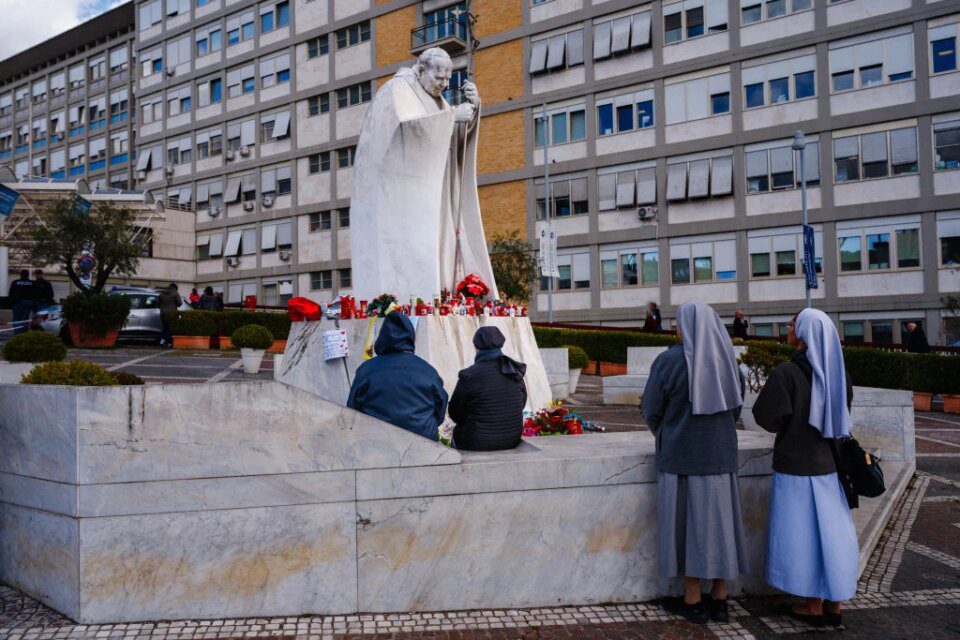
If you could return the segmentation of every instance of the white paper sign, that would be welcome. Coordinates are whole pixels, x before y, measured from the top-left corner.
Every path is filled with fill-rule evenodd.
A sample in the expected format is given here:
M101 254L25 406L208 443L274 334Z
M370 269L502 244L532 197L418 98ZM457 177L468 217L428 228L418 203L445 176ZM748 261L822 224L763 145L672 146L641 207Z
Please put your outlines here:
M323 333L323 350L324 360L327 361L334 359L345 358L349 356L349 348L347 338L346 330L328 330Z

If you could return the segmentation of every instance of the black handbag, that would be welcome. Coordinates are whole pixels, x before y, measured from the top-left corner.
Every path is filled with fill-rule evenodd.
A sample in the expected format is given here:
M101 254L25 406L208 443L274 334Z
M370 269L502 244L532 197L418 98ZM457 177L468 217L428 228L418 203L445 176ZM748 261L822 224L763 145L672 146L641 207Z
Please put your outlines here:
M845 475L856 495L871 498L878 497L886 491L884 475L879 463L880 459L862 448L855 438L851 437L838 441L839 455L838 473Z

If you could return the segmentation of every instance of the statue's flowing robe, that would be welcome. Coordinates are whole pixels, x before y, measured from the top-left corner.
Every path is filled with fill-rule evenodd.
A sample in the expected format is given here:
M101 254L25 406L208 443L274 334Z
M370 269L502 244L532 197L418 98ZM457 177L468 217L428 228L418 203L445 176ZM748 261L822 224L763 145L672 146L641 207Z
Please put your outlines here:
M370 300L383 293L396 294L402 304L417 296L428 300L445 289L452 290L465 275L476 274L497 294L482 225L476 179L476 154L479 125L479 109L472 123L455 124L454 110L445 100L432 98L420 85L412 69L402 69L377 92L364 120L356 152L351 201L351 252L353 291L358 300Z

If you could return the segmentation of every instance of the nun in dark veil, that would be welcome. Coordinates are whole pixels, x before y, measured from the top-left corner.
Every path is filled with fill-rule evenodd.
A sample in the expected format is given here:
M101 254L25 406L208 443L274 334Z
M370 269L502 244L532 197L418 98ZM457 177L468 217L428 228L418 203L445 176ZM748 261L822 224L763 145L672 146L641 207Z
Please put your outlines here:
M727 621L727 582L748 570L737 475L738 461L736 422L742 403L744 381L737 364L731 340L716 311L702 302L686 302L677 309L677 334L682 341L655 359L642 398L642 409L648 426L656 438L656 461L658 473L658 539L660 575L665 579L684 578L684 597L664 602L670 611L698 623ZM713 580L709 597L701 595L700 580Z
M503 354L502 349L506 339L497 327L486 326L479 329L472 340L476 350L475 363L470 367L460 371L457 384L449 404L449 415L456 425L453 434L453 444L457 449L479 451L493 451L515 448L521 441L523 412L528 397L524 381L526 365Z

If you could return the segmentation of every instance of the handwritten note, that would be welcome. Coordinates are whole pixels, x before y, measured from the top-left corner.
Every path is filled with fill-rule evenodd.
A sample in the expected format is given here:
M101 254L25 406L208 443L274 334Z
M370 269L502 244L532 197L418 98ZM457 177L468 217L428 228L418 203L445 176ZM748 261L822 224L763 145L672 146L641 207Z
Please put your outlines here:
M323 348L324 360L327 361L334 359L345 358L349 356L349 347L345 330L328 330L323 333Z

